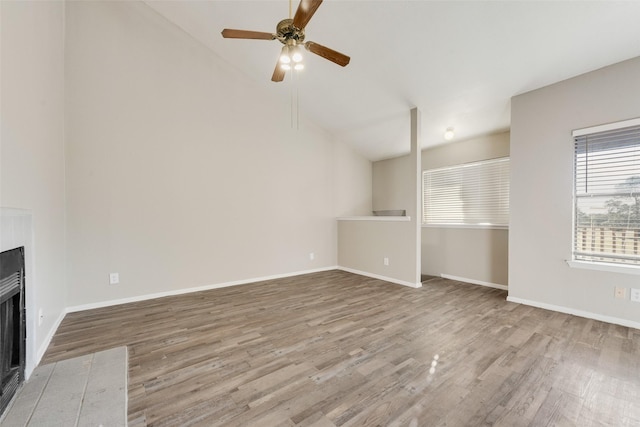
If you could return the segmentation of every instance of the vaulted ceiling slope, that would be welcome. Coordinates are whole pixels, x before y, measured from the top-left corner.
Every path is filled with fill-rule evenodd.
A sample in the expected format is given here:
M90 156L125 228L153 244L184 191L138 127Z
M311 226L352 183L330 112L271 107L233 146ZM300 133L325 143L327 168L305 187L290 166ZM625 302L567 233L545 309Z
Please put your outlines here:
M282 45L276 41L223 39L220 34L223 27L272 32L279 21L289 16L289 1L171 1L147 1L148 5L187 32L233 66L288 103L294 90L298 92L300 113L348 144L372 161L398 156L409 152L409 109L416 106L422 110L422 138L424 147L444 143L443 134L446 128L453 127L459 139L505 130L510 127L510 100L512 96L640 55L640 1L363 1L324 1L306 28L307 38L352 56L351 62L345 69L309 53L305 56L306 67L298 76L296 89L289 74L282 83L273 83L270 78ZM294 0L294 12L299 1Z

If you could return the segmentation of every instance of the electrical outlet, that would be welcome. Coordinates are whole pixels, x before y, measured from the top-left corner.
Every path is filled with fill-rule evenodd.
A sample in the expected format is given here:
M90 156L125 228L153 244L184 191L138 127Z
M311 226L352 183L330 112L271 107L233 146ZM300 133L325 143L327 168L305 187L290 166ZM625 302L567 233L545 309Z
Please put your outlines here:
M44 315L43 314L43 310L41 307L38 311L38 326L41 326L43 322Z
M640 302L640 289L632 288L631 287L630 297L631 301L638 302Z
M384 257L383 262L383 263L385 266L389 266L389 259L388 257Z
M617 287L617 285L614 289L614 292L615 298L620 299L626 299L626 288L622 287Z
M313 260L315 259L315 255L314 252L310 252L312 253L309 253L309 260Z
M119 282L119 273L110 273L109 278L109 282L111 285L118 284Z

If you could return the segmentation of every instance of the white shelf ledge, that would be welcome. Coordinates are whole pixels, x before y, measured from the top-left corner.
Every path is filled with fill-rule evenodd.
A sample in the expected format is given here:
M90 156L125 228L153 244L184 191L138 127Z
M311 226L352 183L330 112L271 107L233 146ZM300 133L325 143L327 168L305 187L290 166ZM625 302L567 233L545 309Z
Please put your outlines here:
M354 216L350 217L338 217L337 220L342 221L376 221L397 222L407 222L411 220L411 217L407 216Z

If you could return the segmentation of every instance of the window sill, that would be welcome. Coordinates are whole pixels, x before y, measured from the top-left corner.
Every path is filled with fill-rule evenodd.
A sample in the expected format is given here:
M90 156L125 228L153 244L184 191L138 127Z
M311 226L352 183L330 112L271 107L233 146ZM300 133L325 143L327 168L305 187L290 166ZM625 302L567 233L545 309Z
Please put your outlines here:
M640 275L640 267L634 266L627 266L615 264L583 261L579 261L567 260L566 263L572 268L586 269L600 271L612 272L625 274Z

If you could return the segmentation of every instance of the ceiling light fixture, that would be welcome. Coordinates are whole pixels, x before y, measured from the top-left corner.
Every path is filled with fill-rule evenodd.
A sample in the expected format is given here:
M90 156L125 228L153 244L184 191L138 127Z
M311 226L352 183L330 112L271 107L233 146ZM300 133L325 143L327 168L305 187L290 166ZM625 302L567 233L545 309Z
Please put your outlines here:
M452 127L448 127L450 128L447 128L444 134L444 136L445 140L449 141L453 139L455 135Z
M288 45L283 46L282 52L279 59L282 69L287 71L293 69L297 70L301 70L305 67L302 63L303 57L298 46L290 44L286 44ZM296 64L292 67L291 64L292 62Z

